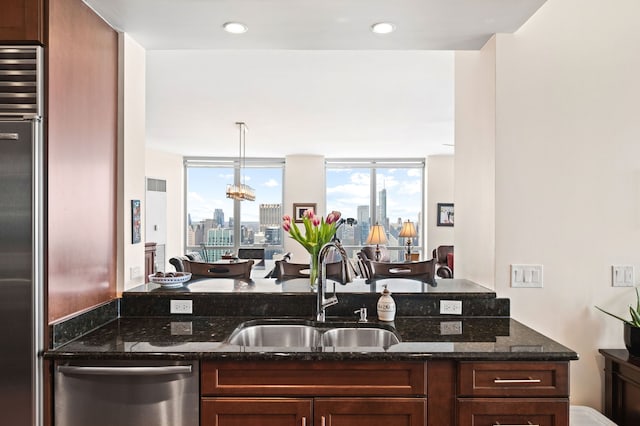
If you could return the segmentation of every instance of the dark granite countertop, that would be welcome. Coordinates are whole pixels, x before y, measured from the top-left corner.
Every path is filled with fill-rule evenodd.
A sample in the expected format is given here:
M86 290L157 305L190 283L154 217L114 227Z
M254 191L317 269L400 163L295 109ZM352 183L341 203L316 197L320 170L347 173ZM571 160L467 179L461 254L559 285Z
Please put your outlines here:
M158 317L121 317L53 350L46 351L45 357L51 359L81 358L86 359L148 359L157 358L172 359L281 360L423 360L436 359L499 360L510 361L517 360L562 361L578 359L575 352L510 318L490 317L397 317L393 323L378 323L373 317L368 324L394 329L401 342L386 348L343 348L339 347L297 348L284 347L274 348L256 348L227 344L226 339L242 322L255 318L237 317L220 317L162 316ZM328 318L328 325L340 325L361 326L351 318Z
M177 294L212 294L225 293L238 295L262 293L267 294L311 294L315 291L310 288L308 279L293 279L281 281L273 279L261 278L255 278L249 281L220 278L194 277L191 280L176 288L166 288L158 284L150 283L137 286L126 291L124 295ZM435 286L420 281L394 278L390 279L380 279L368 284L363 278L355 278L354 281L345 285L337 283L335 289L337 293L365 294L369 293L380 294L386 285L392 293L413 294L427 294L435 296L450 297L463 295L484 298L496 298L495 292L470 280L462 279L437 279ZM332 284L331 279L327 283Z

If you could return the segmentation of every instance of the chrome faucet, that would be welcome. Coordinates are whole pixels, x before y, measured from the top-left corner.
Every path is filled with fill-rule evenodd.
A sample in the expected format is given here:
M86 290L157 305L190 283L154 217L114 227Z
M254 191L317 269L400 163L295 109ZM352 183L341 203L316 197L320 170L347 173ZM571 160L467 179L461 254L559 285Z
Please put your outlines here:
M353 276L354 268L349 260L345 250L338 241L330 241L321 248L318 255L319 269L319 281L317 293L317 321L321 322L325 322L325 309L330 306L337 304L338 300L335 291L335 283L334 286L334 293L332 297L325 299L326 271L326 259L327 255L332 248L338 251L340 255L341 271L341 276L344 280L344 283L353 282Z

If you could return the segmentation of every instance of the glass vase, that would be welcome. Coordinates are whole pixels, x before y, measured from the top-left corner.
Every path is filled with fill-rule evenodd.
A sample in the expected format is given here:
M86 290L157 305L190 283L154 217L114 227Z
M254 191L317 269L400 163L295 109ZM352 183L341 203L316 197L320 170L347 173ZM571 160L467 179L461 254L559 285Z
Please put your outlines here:
M310 283L310 287L314 290L317 286L318 282L319 269L319 265L318 261L319 255L316 253L311 253L310 260L309 275Z

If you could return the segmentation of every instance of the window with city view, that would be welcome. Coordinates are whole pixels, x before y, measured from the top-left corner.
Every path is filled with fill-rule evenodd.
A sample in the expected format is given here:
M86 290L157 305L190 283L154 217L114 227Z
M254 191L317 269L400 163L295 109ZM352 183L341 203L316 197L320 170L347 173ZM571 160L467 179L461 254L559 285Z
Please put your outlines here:
M386 247L390 250L391 261L404 261L404 250L406 246L406 238L398 237L404 221L411 220L414 224L418 235L410 241L414 252L421 251L423 228L423 182L424 160L379 161L359 159L360 160L326 160L326 200L327 210L339 210L344 218L353 218L358 222L352 226L343 224L338 231L338 237L351 256L362 247L366 245L367 238L371 225L377 223L383 225L387 239Z
M241 173L239 164L236 160L187 158L185 162L187 228L186 233L186 251L197 251L202 253L207 261L220 260L225 253L237 253L240 247L265 248L265 259L271 259L275 253L282 253L282 233L281 224L282 210L284 161L276 159L262 160L246 160ZM256 201L238 201L225 197L226 185L243 183L253 187L256 191Z

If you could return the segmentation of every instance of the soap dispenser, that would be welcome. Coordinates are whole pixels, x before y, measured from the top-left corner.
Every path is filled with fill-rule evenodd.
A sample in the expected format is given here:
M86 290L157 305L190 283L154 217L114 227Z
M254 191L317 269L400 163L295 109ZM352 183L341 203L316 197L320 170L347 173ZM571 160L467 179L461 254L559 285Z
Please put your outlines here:
M382 294L377 303L377 307L378 319L381 321L394 321L396 310L396 306L391 294L386 285L385 284Z

